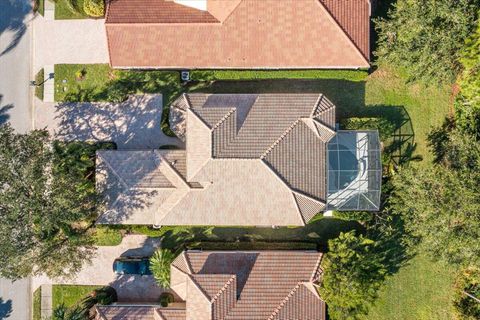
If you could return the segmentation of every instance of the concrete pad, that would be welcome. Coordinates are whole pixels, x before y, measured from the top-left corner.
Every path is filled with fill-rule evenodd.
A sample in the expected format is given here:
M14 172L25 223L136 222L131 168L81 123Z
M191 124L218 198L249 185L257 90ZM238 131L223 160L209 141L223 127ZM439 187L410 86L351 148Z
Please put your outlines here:
M133 95L124 103L61 103L55 104L36 101L35 116L35 129L41 129L46 128L55 138L67 141L113 141L117 143L118 149L141 150L158 148L163 145L174 145L182 147L183 143L179 139L166 136L161 129L162 95Z

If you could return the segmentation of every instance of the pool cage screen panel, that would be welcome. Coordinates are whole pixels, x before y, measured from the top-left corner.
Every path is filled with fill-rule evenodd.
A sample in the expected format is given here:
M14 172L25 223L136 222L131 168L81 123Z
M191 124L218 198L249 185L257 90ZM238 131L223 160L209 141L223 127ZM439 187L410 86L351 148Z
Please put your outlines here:
M327 146L327 184L328 188L327 195L327 210L353 211L372 211L379 210L381 189L382 172L380 146L379 136L377 131L338 131L336 135L330 140Z

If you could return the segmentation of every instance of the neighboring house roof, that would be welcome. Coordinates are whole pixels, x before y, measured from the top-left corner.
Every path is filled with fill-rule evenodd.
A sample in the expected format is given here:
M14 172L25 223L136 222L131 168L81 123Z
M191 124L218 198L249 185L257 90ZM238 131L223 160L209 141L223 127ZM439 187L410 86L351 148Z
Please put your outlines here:
M111 66L121 68L137 67L152 68L369 68L370 0L206 0L206 10L200 10L183 5L171 0L110 0L107 5L106 18L106 27Z
M320 265L322 254L315 251L192 251L188 250L181 253L171 265L171 290L185 302L176 302L174 307L161 308L155 305L147 306L116 305L96 307L97 320L219 320L290 320L294 319L313 320L325 320L325 303L318 294L316 284L322 271Z
M304 225L317 213L325 209L326 193L326 143L334 136L335 106L322 94L185 94L175 101L171 108L180 108L186 115L186 150L118 151L107 150L97 152L97 187L106 194L107 211L99 218L98 223L176 225Z
M205 251L185 251L180 259L175 260L171 267L179 270L183 268L181 260L185 259L191 268L189 272L176 273L172 272L172 285L187 282L187 288L182 297L186 302L187 320L190 310L196 310L203 313L199 319L218 319L233 320L256 319L307 319L311 320L320 319L325 319L325 304L320 298L313 284L318 279L321 254L317 252L293 251L223 252ZM206 299L198 299L197 286ZM190 281L196 286L191 288ZM198 277L206 280L197 281Z

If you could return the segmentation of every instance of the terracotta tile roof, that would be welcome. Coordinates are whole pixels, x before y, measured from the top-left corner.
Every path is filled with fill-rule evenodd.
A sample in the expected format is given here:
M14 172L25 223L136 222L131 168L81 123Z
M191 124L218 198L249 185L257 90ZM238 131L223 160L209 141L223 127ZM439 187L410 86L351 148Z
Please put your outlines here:
M108 306L96 306L97 319L106 320L156 320L154 317L154 307L149 306L115 305L110 305Z
M362 0L358 1L346 0L320 0L338 23L363 54L366 59L370 59L370 24L365 22L365 17L370 17L370 0Z
M235 276L227 274L222 275L202 274L194 274L190 276L203 291L208 299L212 301L216 299L230 283L230 282L235 281Z
M318 293L314 290L317 290L309 283L299 283L289 294L269 318L269 320L283 320L298 319L307 320L318 319L318 315L325 315L325 303L320 299Z
M212 278L219 277L219 284L226 279L227 274L235 274L238 300L232 301L231 294L229 303L223 303L222 311L217 314L224 314L224 317L214 317L211 319L240 320L248 319L250 320L261 319L265 320L275 315L277 319L320 319L325 319L324 302L316 295L310 291L313 287L310 282L313 274L317 273L321 254L316 252L289 251L229 252L210 252L186 251L185 255L191 266L194 276L203 275L208 275ZM187 292L187 308L189 307L188 294Z
M107 0L106 23L181 23L214 23L219 21L207 11L202 11L179 4L172 1L158 0Z
M158 308L154 311L158 314L159 318L154 320L186 320L186 313L185 309L162 308Z
M107 12L106 26L111 65L118 68L137 67L164 68L350 68L369 68L369 15L370 5L368 0L243 0L237 5L230 6L226 11L233 10L228 14L216 12L219 17L226 19L222 22L206 21L210 13L186 7L179 9L180 5L164 0L116 0L110 2ZM157 9L172 6L171 11ZM186 14L178 14L179 10L184 10Z

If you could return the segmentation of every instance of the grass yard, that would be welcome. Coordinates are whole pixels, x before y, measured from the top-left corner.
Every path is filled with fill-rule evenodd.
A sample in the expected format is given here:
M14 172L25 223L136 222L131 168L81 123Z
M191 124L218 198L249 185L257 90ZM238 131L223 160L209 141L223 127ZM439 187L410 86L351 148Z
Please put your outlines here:
M41 287L38 287L33 294L33 299L32 304L33 302L32 311L32 319L35 320L41 320Z
M119 232L144 234L153 237L162 237L162 247L175 250L185 246L200 247L204 246L210 248L216 244L209 244L215 242L225 242L225 248L230 248L233 250L239 246L238 242L254 243L258 242L263 248L270 243L272 247L278 248L285 247L285 242L291 242L291 248L299 247L311 249L309 243L320 249L325 249L328 240L336 237L343 231L348 231L353 229L362 230L362 227L356 221L348 221L332 218L326 218L316 219L304 227L283 227L275 229L269 228L235 227L163 227L159 229L155 229L144 226L103 226L100 228L110 228L114 232L121 233Z
M365 319L372 320L449 320L454 319L452 302L453 292L452 286L454 279L455 271L449 266L439 262L433 262L423 255L419 255L410 260L407 266L401 268L399 272L387 280L376 302Z
M38 12L40 15L44 16L45 5L45 1L47 0L35 0L34 3L34 12Z
M95 232L93 237L95 245L100 246L115 246L120 244L122 240L123 236L122 230L120 230L103 226L98 226L94 229L94 233Z
M35 95L38 99L43 100L44 96L44 83L43 85L44 79L44 70L43 68L36 74L35 79L35 84L36 82L37 86L35 86ZM42 83L41 85L37 85L40 83Z
M55 3L55 19L85 19L90 17L84 12L83 8L83 4L84 0L57 0Z
M52 305L53 309L58 307L63 303L67 307L72 307L76 305L84 298L94 290L103 287L101 286L97 286L75 285L53 285L52 290Z

